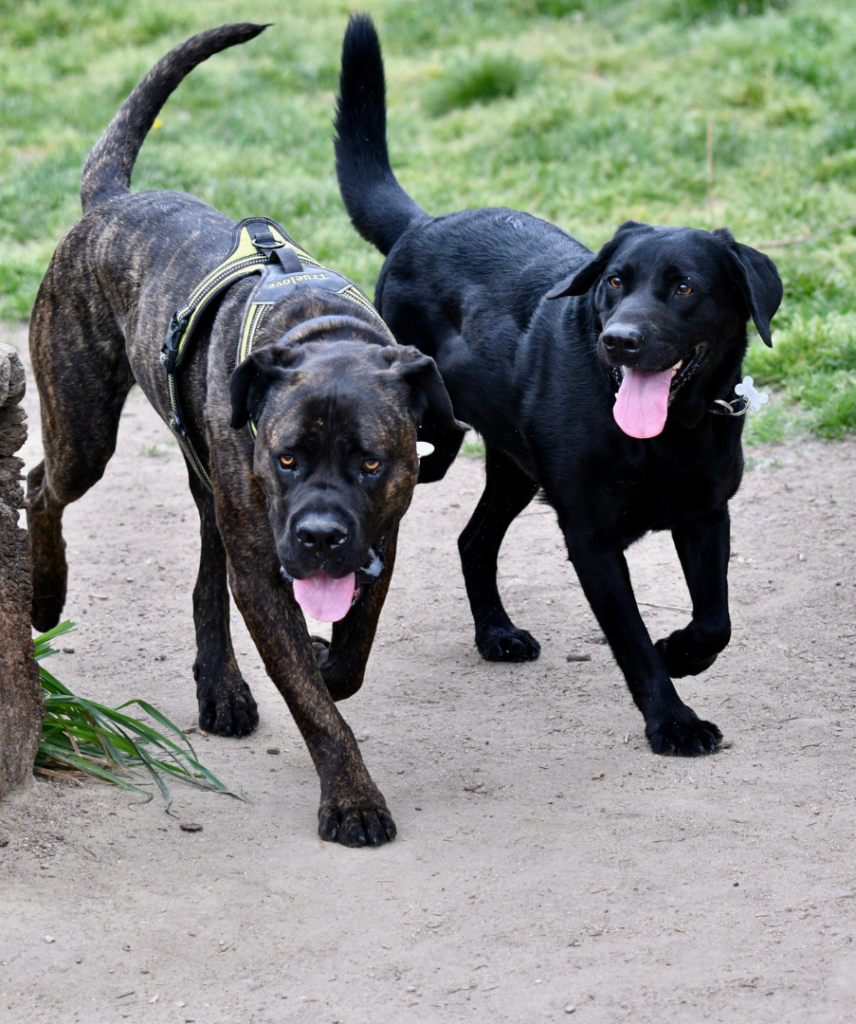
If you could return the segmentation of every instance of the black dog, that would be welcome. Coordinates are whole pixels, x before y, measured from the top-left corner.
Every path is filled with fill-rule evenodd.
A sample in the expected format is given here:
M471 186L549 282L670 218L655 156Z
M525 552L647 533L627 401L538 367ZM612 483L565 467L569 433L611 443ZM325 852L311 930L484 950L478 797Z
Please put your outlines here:
M766 344L783 289L774 265L765 255L735 242L730 233L625 223L596 256L556 226L507 209L478 209L432 219L403 192L390 168L386 141L384 76L379 41L369 18L352 18L345 37L337 119L337 171L343 199L356 229L387 256L377 287L376 304L398 339L436 358L457 414L471 423L486 441L486 489L458 544L480 652L488 660L520 661L537 658L540 647L530 634L513 626L502 605L496 585L497 555L507 527L540 490L555 510L580 582L646 722L646 734L655 752L693 755L715 750L722 733L682 703L670 679L706 670L731 639L726 585L729 554L728 502L739 486L743 468L741 402L733 398L747 344L746 322L750 314ZM639 614L623 551L650 530L671 530L694 606L691 623L653 645ZM461 440L428 415L420 433L442 453L425 466L419 481L439 478L454 458Z
M140 147L163 103L191 69L214 53L257 36L263 27L233 24L198 35L165 56L136 87L86 161L81 186L84 216L62 239L39 291L31 324L31 353L41 399L45 460L29 476L28 510L34 578L33 624L42 631L57 624L65 599L67 571L61 528L62 511L99 480L114 449L122 406L133 383L138 383L158 413L177 430L189 465L190 486L201 516L202 558L193 600L198 654L194 667L202 728L239 737L257 726L257 706L237 666L230 638L228 584L266 666L301 730L321 778L320 836L346 845L379 844L395 836L395 825L361 758L354 736L333 703L359 690L392 572L398 525L410 502L418 473L415 428L427 408L451 430L461 430L434 362L413 348L398 347L366 298L340 275L319 266L273 223L258 219L238 225L191 196L174 192L129 193L130 176ZM331 645L312 644L300 606L334 625ZM218 286L203 303L197 296L210 279ZM184 353L180 375L167 376L178 353ZM241 252L241 274L263 272L264 277L234 276Z

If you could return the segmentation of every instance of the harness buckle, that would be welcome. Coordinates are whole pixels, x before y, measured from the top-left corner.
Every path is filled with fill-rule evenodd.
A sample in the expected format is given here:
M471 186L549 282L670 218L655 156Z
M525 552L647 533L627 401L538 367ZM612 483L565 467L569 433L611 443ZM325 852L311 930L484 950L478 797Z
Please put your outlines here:
M169 413L168 425L171 430L185 439L187 435L187 432L181 420L174 410Z
M269 260L273 250L284 247L284 242L276 240L268 226L263 223L259 224L252 224L248 226L249 233L256 248L261 251Z
M179 351L180 343L190 316L179 317L177 311L173 313L161 351L161 360L165 367L167 374L173 375Z

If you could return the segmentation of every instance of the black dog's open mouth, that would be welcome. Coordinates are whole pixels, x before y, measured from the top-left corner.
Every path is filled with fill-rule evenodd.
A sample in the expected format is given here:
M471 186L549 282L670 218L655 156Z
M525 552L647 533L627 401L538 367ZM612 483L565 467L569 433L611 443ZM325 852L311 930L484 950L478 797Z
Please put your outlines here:
M670 405L677 391L694 376L701 366L707 354L707 345L701 344L695 348L689 357L680 359L671 367L672 375L669 391L669 401ZM609 366L608 371L616 389L620 389L625 374L623 366Z
M644 439L656 437L665 429L669 408L676 394L698 371L707 353L706 345L698 345L688 358L682 358L672 365L661 370L647 370L629 366L610 367L611 377L619 384L612 415L623 433L635 438Z

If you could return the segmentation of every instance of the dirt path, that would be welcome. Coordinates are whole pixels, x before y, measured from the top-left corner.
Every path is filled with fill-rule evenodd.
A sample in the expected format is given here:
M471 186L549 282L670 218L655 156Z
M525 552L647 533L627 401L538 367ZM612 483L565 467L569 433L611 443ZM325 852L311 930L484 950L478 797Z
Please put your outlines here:
M476 655L454 542L480 491L481 463L462 458L442 484L420 489L404 524L400 558L364 689L343 707L399 826L399 841L379 850L353 851L320 842L315 835L318 786L309 756L240 623L235 621L236 651L261 708L261 728L246 741L196 737L202 757L226 782L243 787L253 804L176 788L178 818L203 824L203 832L188 834L156 802L137 807L111 786L38 783L28 801L0 805L0 1020L14 1022L315 1022L362 1024L458 1022L619 1021L837 1022L856 1019L856 751L856 588L856 444L808 444L759 452L733 507L732 609L735 640L710 672L679 684L688 703L718 723L734 746L709 759L677 760L651 756L638 715L584 601L550 510L534 503L512 528L499 568L511 615L543 642L542 659L530 666L489 666ZM186 727L195 722L191 596L198 554L198 527L181 457L141 395L134 392L124 414L118 450L102 483L66 513L71 588L66 612L80 627L51 667L72 689L108 702L144 696ZM688 599L669 539L655 536L631 552L634 582L652 631L660 636L684 622ZM39 457L35 423L27 462Z

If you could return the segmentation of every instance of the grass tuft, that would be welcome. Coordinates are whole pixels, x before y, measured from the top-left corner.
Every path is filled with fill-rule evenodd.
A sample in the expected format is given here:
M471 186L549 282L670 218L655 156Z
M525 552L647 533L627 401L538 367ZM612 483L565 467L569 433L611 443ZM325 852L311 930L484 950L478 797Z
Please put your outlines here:
M758 385L773 384L779 389L783 398L798 405L804 411L803 422L814 434L829 439L838 439L856 430L856 314L830 312L826 316L796 317L787 330L780 333L772 350L756 345L751 348L744 366L745 370L753 375Z
M512 55L486 54L460 62L449 71L429 93L428 102L429 109L438 116L459 108L464 108L477 103L485 104L502 99L512 99L526 76L526 70L522 62Z
M38 773L50 776L75 777L82 773L114 784L143 796L148 803L154 795L130 780L146 772L161 793L168 813L172 800L169 781L183 781L199 788L227 794L242 800L247 798L232 791L199 762L194 749L182 730L149 703L134 699L114 708L76 696L62 684L40 662L56 652L51 645L53 640L74 630L73 622L65 622L34 639L34 648L45 698L45 714L40 745L34 766ZM135 705L167 732L162 732L122 711Z

